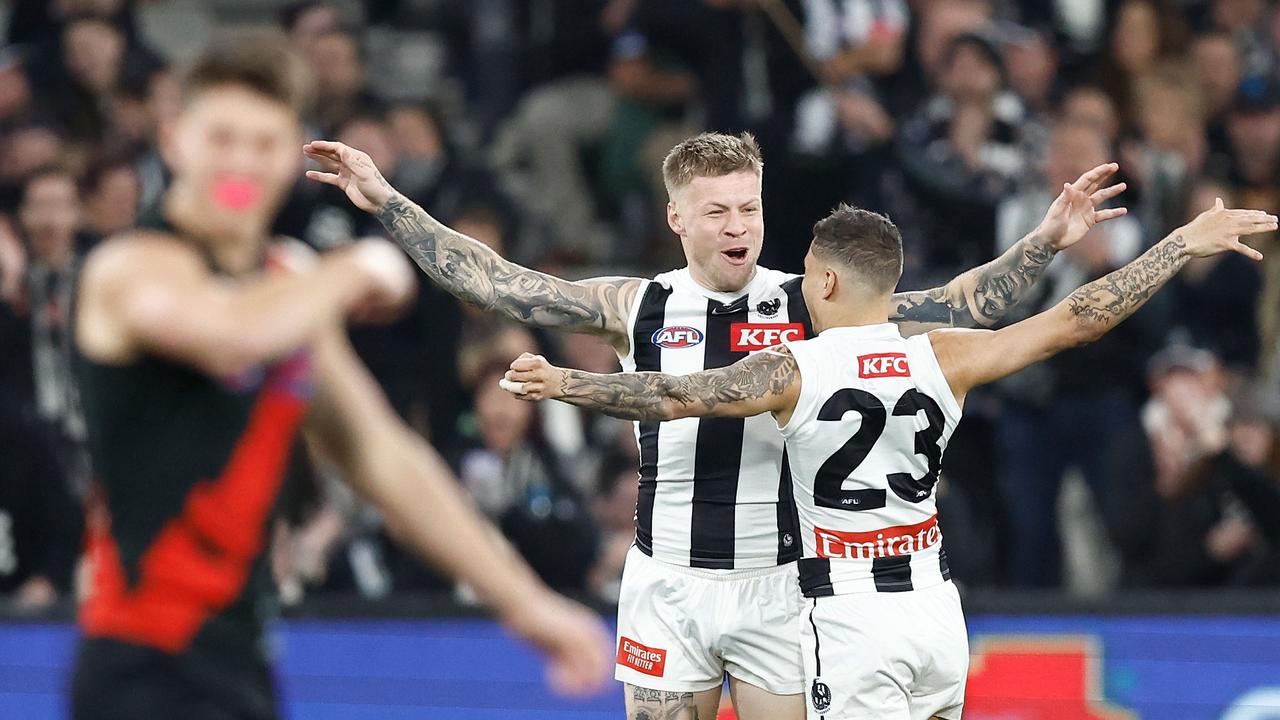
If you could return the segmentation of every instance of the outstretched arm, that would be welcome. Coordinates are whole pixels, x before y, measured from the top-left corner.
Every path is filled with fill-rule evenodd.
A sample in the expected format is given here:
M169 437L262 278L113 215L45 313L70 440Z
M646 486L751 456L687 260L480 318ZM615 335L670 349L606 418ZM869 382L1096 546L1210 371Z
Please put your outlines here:
M679 376L653 372L598 374L553 366L540 356L525 354L515 360L503 381L503 387L525 400L555 399L624 419L644 421L664 421L694 416L747 417L769 412L774 413L780 424L786 424L799 396L800 374L794 357L785 346L776 346L747 357L727 367Z
M303 147L306 155L321 164L325 171L307 171L307 177L342 189L355 205L375 215L393 237L436 284L466 302L525 324L543 328L604 335L618 348L626 348L628 315L642 281L635 278L610 278L572 282L511 263L480 242L448 228L390 186L365 153L338 142L314 141Z
M1220 199L1215 206L1179 228L1134 261L1100 279L1078 288L1059 304L1042 313L998 331L970 330L940 330L929 333L934 351L956 397L960 400L971 388L993 381L1072 347L1095 341L1139 309L1193 257L1203 257L1233 250L1259 261L1262 254L1240 243L1239 236L1274 231L1277 227L1276 217L1261 211L1225 209Z
M496 612L504 625L548 653L553 683L574 695L598 690L612 665L610 646L596 615L551 592L520 557L495 540L498 535L461 493L458 482L437 452L400 420L350 346L343 328L335 325L322 334L313 347L318 391L307 418L306 434L312 448L334 462L355 489L379 508L392 536L407 548L468 585Z
M1101 210L1096 208L1125 190L1124 182L1103 189L1102 185L1118 168L1118 164L1099 165L1062 189L1039 226L995 260L961 274L945 285L930 290L896 293L892 299L890 320L902 324L909 335L941 327L988 327L996 324L1012 306L1021 300L1042 275L1058 251L1070 246L1084 236L1093 225L1126 214L1125 208Z

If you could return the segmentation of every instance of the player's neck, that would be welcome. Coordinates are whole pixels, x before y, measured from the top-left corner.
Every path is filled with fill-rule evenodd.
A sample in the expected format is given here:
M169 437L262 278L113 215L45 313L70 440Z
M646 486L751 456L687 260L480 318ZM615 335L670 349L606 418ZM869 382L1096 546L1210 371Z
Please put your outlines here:
M268 229L267 224L261 216L251 213L234 214L215 207L208 201L179 183L175 183L165 198L164 212L169 221L189 235L191 239L204 245L220 269L234 276L255 270L261 257L262 243Z

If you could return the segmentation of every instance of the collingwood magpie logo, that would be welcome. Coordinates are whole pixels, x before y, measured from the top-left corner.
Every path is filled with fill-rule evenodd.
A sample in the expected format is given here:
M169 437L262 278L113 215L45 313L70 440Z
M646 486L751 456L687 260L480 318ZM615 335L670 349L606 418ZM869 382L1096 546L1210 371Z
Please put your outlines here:
M830 688L819 679L815 679L811 687L811 698L814 709L818 712L824 712L830 708L832 696Z
M761 301L757 306L757 310L759 314L765 317L771 317L776 316L780 309L781 303L780 297L770 301Z

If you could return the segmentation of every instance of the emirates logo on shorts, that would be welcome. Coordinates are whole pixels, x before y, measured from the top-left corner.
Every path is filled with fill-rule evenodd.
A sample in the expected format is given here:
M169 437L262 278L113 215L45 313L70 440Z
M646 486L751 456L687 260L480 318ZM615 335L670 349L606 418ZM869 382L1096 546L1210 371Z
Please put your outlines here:
M620 665L626 666L645 674L662 678L665 668L666 649L650 648L622 635L620 639L616 661Z
M815 679L811 687L811 699L814 710L820 713L830 709L832 697L830 688L819 679Z

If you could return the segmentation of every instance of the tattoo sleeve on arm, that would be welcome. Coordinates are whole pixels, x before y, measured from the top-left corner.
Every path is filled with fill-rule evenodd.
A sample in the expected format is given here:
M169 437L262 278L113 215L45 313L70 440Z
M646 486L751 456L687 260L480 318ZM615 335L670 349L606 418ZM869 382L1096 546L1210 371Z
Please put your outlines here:
M1094 337L1100 336L1135 312L1184 266L1189 259L1184 238L1180 233L1166 238L1134 261L1100 279L1078 288L1063 301L1069 313Z
M565 369L558 399L619 418L643 421L661 421L683 416L724 415L751 415L767 411L769 396L781 396L800 376L794 357L783 346L749 356L728 367L679 376L651 372L598 374Z
M928 290L894 294L890 320L899 323L919 323L934 327L950 326L961 327L991 326L998 322L1012 306L1022 299L1047 268L1057 252L1032 233L1025 237L998 258L986 264L963 273L944 286Z
M529 269L508 261L486 246L445 226L402 195L396 194L375 214L392 236L435 283L464 301L528 325L553 329L609 335L625 339L628 313L641 284L640 280L632 278L571 282Z

